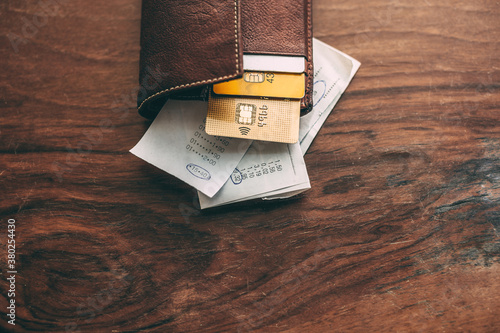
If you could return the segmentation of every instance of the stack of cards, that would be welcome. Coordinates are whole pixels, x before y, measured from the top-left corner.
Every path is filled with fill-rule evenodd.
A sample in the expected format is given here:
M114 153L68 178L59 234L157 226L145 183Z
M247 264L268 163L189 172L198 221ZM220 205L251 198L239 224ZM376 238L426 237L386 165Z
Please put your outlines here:
M288 143L294 143L298 141L300 112L300 99L305 95L305 58L288 56L254 55L244 55L243 62L245 71L242 78L235 79L213 85L213 89L209 97L206 130L208 134L229 137Z
M299 65L305 61L292 58L277 60L273 57L252 56L244 62L250 68L242 79L225 82L213 87L214 92L208 103L203 101L169 100L138 144L132 149L132 153L180 179L197 189L201 209L259 198L268 199L287 198L311 188L303 156L328 116L360 66L357 60L313 38L314 61L313 111L299 119L299 107L292 106L303 94L303 75ZM215 127L217 135L211 135ZM290 142L288 144L268 141ZM290 68L294 69L300 73L293 73ZM259 141L247 140L251 138Z

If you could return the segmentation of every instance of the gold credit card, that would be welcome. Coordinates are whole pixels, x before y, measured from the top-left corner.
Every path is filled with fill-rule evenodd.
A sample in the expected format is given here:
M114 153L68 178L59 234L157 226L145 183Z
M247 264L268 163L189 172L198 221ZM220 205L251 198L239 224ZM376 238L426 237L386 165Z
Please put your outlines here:
M271 99L252 97L236 97L220 96L211 94L209 98L206 125L206 132L211 135L287 143L293 143L298 142L300 110L300 100L276 99Z
M305 74L287 73L255 72L244 72L243 77L220 83L213 84L213 90L216 94L223 95L257 96L299 99L303 97L305 93Z

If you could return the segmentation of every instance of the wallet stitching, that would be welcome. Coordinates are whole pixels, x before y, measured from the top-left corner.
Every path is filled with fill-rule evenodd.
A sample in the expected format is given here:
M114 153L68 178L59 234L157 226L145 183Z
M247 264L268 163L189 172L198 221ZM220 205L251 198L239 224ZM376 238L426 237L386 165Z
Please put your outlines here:
M312 9L312 2L313 1L309 0L307 2L307 37L308 69L307 71L309 76L306 91L307 89L306 94L311 91L312 87L311 88L311 84L313 80L311 77L313 75L312 68L313 67L312 60L313 62L312 55L312 38L311 34L312 28L312 13L311 15ZM307 103L311 103L311 102L310 98L305 98L307 99Z
M235 29L235 51L236 69L236 75L239 71L239 52L238 33L238 0L235 0L234 3L235 17L234 15Z
M236 72L233 74L211 79L203 80L198 81L186 84L178 85L174 87L169 88L156 93L150 96L143 101L138 108L139 111L145 103L159 95L177 89L181 88L185 88L201 84L206 84L211 83L215 81L228 79L232 78L238 74L239 70L239 53L238 30L238 0L234 0L234 9L235 13L234 17L235 29L235 50Z

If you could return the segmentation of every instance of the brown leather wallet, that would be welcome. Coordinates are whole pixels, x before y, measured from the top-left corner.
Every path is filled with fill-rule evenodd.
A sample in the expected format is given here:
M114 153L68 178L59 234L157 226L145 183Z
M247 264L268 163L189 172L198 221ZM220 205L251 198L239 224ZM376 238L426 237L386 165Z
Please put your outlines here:
M154 118L168 98L202 98L211 84L239 77L243 74L243 54L285 55L304 56L306 63L305 71L306 89L305 94L301 101L301 115L308 113L312 108L313 65L312 60L312 0L143 0L142 11L140 67L140 89L138 95L138 112L146 118Z

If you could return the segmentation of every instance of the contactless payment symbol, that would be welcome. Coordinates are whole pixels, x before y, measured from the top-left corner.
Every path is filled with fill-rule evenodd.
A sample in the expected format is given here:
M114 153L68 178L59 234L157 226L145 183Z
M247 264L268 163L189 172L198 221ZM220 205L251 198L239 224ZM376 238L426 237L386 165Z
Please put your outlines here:
M248 133L249 133L251 129L247 127L239 127L239 130L242 135L248 135Z

